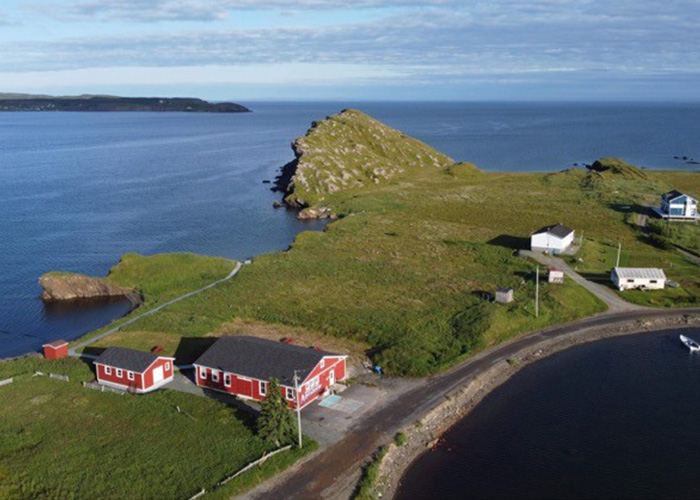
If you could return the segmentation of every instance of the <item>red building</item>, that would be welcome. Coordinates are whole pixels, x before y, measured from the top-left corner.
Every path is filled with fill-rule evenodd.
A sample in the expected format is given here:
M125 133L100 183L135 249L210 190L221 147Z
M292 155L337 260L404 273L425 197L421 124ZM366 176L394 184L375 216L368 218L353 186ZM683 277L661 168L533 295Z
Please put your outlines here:
M138 393L149 392L158 388L171 381L174 373L174 358L126 348L116 347L109 347L94 362L96 369L96 375L98 382L105 385Z
M248 336L229 336L220 338L203 354L194 363L196 382L198 386L235 395L242 398L261 400L265 398L269 381L273 378L278 380L286 400L291 408L304 407L323 394L333 385L346 377L346 356ZM294 379L295 371L298 377L296 384Z
M42 345L43 354L46 359L60 359L68 357L68 342L62 339L49 343Z

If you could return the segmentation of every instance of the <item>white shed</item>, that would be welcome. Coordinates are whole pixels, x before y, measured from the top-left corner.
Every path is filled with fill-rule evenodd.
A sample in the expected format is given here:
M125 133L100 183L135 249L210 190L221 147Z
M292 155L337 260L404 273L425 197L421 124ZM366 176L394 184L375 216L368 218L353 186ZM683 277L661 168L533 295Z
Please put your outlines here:
M611 274L611 279L615 285L620 291L636 289L645 290L655 290L664 289L667 279L663 270L658 268L626 268L616 267Z
M556 254L563 252L573 244L575 234L574 230L561 224L544 227L536 231L531 234L531 249L534 251L544 251Z

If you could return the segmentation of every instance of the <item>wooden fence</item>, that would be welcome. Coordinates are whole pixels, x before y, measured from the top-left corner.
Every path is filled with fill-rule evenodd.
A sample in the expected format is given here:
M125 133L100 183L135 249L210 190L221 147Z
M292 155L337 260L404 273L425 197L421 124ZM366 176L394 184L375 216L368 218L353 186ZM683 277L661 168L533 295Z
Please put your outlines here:
M65 375L56 374L52 373L49 373L49 377L52 379L55 379L64 381L68 382L69 380L69 376Z
M101 392L110 392L119 394L123 396L126 392L118 389L105 386L95 382L83 382L83 387L91 389L98 390Z
M290 449L293 445L288 445L268 453L264 453L262 457L247 465L233 474L226 477L218 483L216 485L212 490L212 491L224 485L231 480L237 477L256 466L264 463L268 459L277 454ZM196 494L187 500L195 500L207 493L207 489L203 489Z

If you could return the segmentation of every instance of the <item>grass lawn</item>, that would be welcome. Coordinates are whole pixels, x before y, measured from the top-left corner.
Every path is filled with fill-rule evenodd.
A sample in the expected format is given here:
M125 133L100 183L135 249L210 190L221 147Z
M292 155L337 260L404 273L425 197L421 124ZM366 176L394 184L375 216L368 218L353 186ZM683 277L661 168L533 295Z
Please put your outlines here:
M15 383L0 388L0 498L187 498L204 488L210 489L222 478L238 470L269 450L257 437L252 429L253 422L225 405L206 398L169 391L160 391L141 396L103 393L81 387L80 381L92 379L92 373L85 363L72 359L55 362L36 359L0 363L0 379L15 375ZM217 495L238 493L291 464L301 455L315 449L315 443L309 443L304 449L284 452L255 470L232 481ZM36 370L70 375L70 382L30 376ZM195 419L177 412L177 405Z

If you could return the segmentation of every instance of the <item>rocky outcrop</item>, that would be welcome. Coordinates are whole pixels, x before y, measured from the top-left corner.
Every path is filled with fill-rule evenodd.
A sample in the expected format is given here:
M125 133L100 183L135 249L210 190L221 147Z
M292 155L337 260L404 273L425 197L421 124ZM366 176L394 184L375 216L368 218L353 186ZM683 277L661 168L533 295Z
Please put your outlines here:
M394 180L412 169L445 167L454 163L450 158L420 141L410 137L356 110L345 110L313 124L306 135L295 140L292 144L296 159L284 166L276 182L277 189L285 193L285 202L288 206L301 209L300 218L333 218L333 212L326 198L335 193L346 190L360 190Z
M43 290L42 299L46 302L68 301L86 299L125 297L137 305L143 301L141 296L136 290L116 286L102 279L78 274L62 273L47 273L40 278L39 283Z

